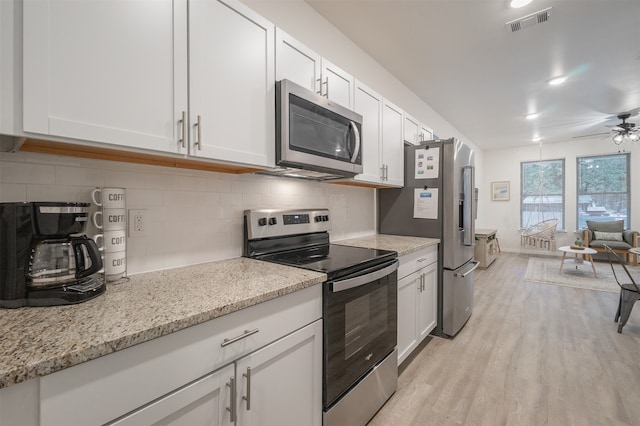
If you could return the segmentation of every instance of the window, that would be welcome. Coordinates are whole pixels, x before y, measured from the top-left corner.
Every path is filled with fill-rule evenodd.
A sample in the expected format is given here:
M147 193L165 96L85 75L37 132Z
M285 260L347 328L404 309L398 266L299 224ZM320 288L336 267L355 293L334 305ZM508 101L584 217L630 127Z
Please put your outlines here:
M559 220L557 229L564 229L564 159L552 160L525 162L521 162L521 228L525 229L537 223L554 218Z
M630 157L628 153L577 158L577 219L578 229L586 227L586 220L605 221L623 218L626 230L630 227L629 221L630 193L630 175L629 171Z

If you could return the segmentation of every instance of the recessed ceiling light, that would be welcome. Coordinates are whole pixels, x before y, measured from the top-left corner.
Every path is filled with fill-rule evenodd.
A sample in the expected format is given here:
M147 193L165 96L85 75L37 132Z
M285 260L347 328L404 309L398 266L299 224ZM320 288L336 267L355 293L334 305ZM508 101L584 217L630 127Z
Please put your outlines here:
M530 113L525 116L526 119L531 120L537 118L539 115L539 113Z
M533 0L511 0L510 5L510 7L515 8L519 8L525 6L531 2Z
M534 142L540 142L542 139L542 137L538 137L540 136L536 137L535 137L531 139L533 143Z
M559 85L563 83L567 80L567 77L565 76L557 76L548 81L548 84L553 85Z

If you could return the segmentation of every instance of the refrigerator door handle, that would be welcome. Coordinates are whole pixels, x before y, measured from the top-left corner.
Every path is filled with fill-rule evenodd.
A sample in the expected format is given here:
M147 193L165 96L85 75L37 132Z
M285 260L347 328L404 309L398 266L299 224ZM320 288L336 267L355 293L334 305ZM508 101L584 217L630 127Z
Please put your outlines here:
M465 166L463 169L463 189L464 193L463 206L463 218L462 222L463 228L463 244L469 246L474 245L474 215L473 211L474 191L474 168L471 166Z
M472 268L467 271L461 273L455 272L454 271L454 276L456 277L465 278L479 267L480 262L473 260L470 263L473 265Z

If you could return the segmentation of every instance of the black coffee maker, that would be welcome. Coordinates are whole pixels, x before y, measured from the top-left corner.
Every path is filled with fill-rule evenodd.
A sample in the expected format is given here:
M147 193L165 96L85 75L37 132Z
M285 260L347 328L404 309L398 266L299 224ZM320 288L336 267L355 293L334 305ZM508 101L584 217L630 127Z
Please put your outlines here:
M74 235L82 232L87 221L89 210L89 203L57 202L27 202L23 203L0 203L0 308L15 308L23 306L48 306L80 303L104 293L106 286L103 277L99 272L102 268L102 259L98 248L94 241L83 235Z

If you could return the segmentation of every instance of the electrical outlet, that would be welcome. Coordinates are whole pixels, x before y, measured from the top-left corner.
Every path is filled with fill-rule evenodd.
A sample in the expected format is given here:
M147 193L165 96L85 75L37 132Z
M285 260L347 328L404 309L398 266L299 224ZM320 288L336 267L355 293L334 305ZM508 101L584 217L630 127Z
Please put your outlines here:
M140 209L136 210L130 209L129 212L129 237L140 237L146 235L147 220L146 219L147 209Z

